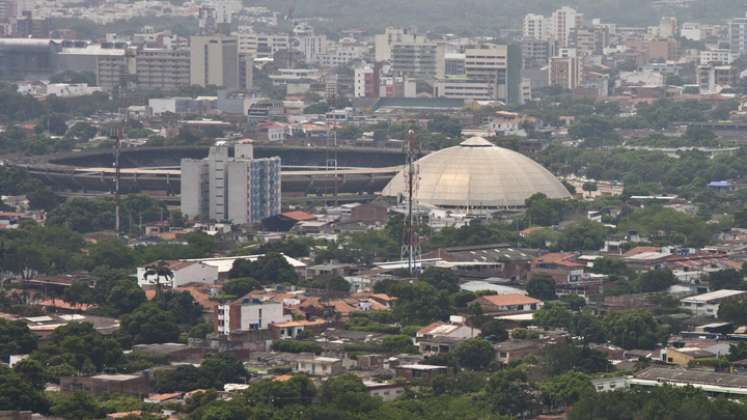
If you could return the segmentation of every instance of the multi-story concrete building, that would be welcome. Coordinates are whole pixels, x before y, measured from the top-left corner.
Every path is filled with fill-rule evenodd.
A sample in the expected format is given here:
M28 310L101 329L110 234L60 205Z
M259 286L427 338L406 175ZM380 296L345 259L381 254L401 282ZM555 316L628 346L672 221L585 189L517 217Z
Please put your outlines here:
M554 55L553 53L552 44L547 40L523 39L521 45L523 62L523 66L527 68L544 67L548 62L550 57Z
M524 17L522 28L522 31L524 39L544 40L548 40L550 36L550 27L551 21L547 17L536 14L529 14Z
M240 88L238 42L236 38L222 35L210 35L208 36L191 36L190 41L190 81L192 85L205 86L211 85L231 89L236 89Z
M465 74L465 62L466 56L462 53L446 53L445 56L445 76L460 76Z
M378 95L379 84L378 69L374 66L367 65L356 68L354 71L354 97L377 97Z
M397 43L391 46L391 54L392 70L395 74L410 76L421 79L430 79L442 77L445 69L445 50L444 46L433 42L426 42L422 43Z
M483 100L486 101L497 99L497 85L494 81L472 79L462 76L452 76L435 81L433 94L437 97L442 97L456 99Z
M740 54L747 53L747 13L744 18L740 18L732 19L728 24L728 37L731 51Z
M548 85L558 87L565 89L574 89L579 86L582 80L582 65L576 54L575 50L571 49L563 49L558 56L550 58L548 73Z
M580 57L583 57L595 54L597 52L597 37L593 28L578 26L573 28L572 28L569 34L568 47L576 49Z
M563 7L553 12L550 19L551 37L562 48L568 47L569 36L572 29L583 25L583 14L579 13L574 9L570 7Z
M290 47L289 37L288 34L273 34L257 33L249 28L241 28L236 35L239 46L239 53L242 55L247 55L258 58L270 58L280 51L287 51Z
M731 51L727 49L718 49L714 50L704 50L700 51L699 57L699 61L701 65L713 64L714 65L729 65L733 63L737 58L738 54Z
M259 331L264 331L268 330L272 324L279 323L290 320L290 316L284 316L283 311L283 304L281 302L261 296L254 296L248 295L229 303L218 305L216 309L217 313L215 318L217 334L227 335L244 332Z
M191 218L198 217L219 221L229 221L236 224L246 224L258 222L265 218L279 214L281 210L280 161L278 157L258 159L253 159L253 146L249 143L237 143L235 147L234 158L229 158L229 147L225 145L218 145L211 147L209 155L205 160L182 159L181 194L181 210L184 215Z
M428 40L425 36L417 35L412 29L406 28L401 28L387 27L384 34L378 34L374 36L375 52L375 61L378 62L392 60L392 47L397 44L423 44L428 42Z
M700 88L701 93L717 93L721 88L734 87L738 78L736 69L730 65L719 66L710 64L708 65L699 65L697 69L697 82Z
M175 90L181 87L190 85L190 50L183 50L141 48L135 54L137 86L143 89L157 89L169 91Z

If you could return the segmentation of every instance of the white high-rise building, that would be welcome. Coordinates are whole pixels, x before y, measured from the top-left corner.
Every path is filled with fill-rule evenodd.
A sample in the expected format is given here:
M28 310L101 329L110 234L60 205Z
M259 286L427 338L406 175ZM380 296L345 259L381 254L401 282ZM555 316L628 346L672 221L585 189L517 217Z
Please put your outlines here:
M280 171L281 165L279 157L254 159L252 143L239 143L234 146L234 158L229 157L229 147L225 145L218 145L211 147L207 158L201 160L183 159L181 163L181 211L187 217L192 218L196 217L218 221L228 221L235 224L254 224L265 218L279 214L281 210L281 188Z
M550 27L551 21L544 16L536 14L529 14L524 17L522 28L523 32L523 36L525 39L548 40L550 33Z
M730 20L728 25L729 29L729 42L731 51L739 54L743 54L747 53L747 13L744 18L738 18Z
M190 81L192 85L205 86L211 85L220 87L238 89L239 85L239 56L237 38L220 35L210 35L208 36L191 36L190 41Z
M558 43L559 47L564 48L568 46L568 41L570 33L572 29L583 25L583 14L579 13L574 9L566 6L554 11L550 19L551 21L550 25L551 29L552 39Z
M384 34L378 34L374 36L375 48L375 61L378 62L392 60L392 46L396 44L423 44L428 42L428 39L424 36L419 36L411 29L407 29L387 27Z

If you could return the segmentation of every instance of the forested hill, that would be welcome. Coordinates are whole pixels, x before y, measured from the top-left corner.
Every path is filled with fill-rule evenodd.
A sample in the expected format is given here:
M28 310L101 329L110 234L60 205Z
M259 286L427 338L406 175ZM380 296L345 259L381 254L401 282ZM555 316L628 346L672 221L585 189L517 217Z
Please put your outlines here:
M744 0L693 0L689 7L655 7L653 0L437 0L260 0L252 1L252 5L266 6L284 14L295 4L294 17L312 17L323 16L330 30L349 28L381 29L391 25L418 27L421 31L430 30L441 32L491 32L500 27L518 27L520 18L527 13L542 13L566 5L575 7L590 18L598 17L611 22L627 25L655 24L662 15L674 15L684 20L713 21L733 16L743 16L747 9L747 5Z

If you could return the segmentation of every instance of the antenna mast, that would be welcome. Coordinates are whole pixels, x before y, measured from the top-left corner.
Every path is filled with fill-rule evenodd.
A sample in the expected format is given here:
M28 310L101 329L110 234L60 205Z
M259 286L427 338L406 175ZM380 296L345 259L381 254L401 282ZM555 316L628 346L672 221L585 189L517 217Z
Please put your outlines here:
M417 137L413 129L408 132L408 140L406 144L406 171L405 173L407 185L407 211L404 222L403 231L403 242L401 250L401 259L407 261L407 268L410 274L414 276L418 275L418 269L417 265L420 258L420 248L417 231L417 212L416 199L418 179L418 174L416 162L417 158Z

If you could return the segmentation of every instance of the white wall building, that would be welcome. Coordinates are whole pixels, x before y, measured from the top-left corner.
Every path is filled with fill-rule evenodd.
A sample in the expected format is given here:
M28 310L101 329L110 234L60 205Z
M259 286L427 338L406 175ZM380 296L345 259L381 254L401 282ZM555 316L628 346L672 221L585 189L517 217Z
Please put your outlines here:
M235 147L235 157L229 158L228 145L219 145L211 147L208 158L203 160L183 159L181 167L181 210L184 215L191 218L200 217L218 221L229 221L236 224L256 223L263 219L280 213L281 209L280 161L278 157L258 159L253 159L253 146L249 143L237 143Z
M162 277L152 273L148 273L148 266L137 267L137 279L139 287L154 286L161 285L168 288L177 288L192 283L196 283L212 285L218 280L218 272L217 268L198 262L176 260L165 262L173 275L170 279Z
M248 295L237 300L227 304L218 305L217 310L217 330L219 334L227 335L238 332L257 331L267 330L274 324L290 320L292 316L283 314L283 303L275 300Z
M747 297L747 291L737 290L722 289L716 291L694 296L687 297L680 300L680 307L692 311L695 315L702 316L716 317L721 303L730 300L739 300Z

